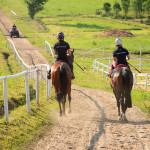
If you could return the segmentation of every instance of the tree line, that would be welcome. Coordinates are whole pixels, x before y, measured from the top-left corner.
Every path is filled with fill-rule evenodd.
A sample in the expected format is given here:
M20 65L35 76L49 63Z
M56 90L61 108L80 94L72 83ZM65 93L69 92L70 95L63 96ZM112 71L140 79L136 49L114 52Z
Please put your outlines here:
M124 13L125 19L127 19L128 14L130 7L131 9L134 13L136 18L142 18L146 13L149 17L150 13L150 0L121 0L121 3L115 2L112 7L111 4L112 3L106 2L103 4L103 9L107 15L110 15L112 10L114 11L116 19L118 16L119 12L123 11ZM34 19L34 17L39 11L43 10L44 6L44 4L49 0L24 0L27 5L28 11L28 13L31 19Z
M115 12L115 17L118 17L119 12L123 11L124 13L125 19L127 19L127 17L129 10L132 10L134 13L136 18L142 18L144 15L145 14L149 16L150 14L150 0L121 0L121 3L115 2L112 7L111 4L112 3L106 2L103 4L103 9L108 16L110 14L112 10Z

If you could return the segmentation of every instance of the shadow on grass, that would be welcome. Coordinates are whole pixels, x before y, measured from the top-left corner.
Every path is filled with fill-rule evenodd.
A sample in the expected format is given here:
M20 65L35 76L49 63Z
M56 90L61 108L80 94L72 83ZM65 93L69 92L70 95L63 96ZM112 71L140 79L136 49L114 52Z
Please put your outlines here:
M8 56L9 58L10 54L4 52L2 53L4 57L6 62L7 62L7 65L10 72L13 73L12 68L11 70L11 66L8 61Z
M9 111L13 110L18 107L26 104L26 93L19 93L21 94L17 97L19 98L14 97L10 97L8 100L8 107ZM32 88L34 87L30 85L30 99L31 101L36 98L36 91ZM1 100L0 98L0 116L3 116L4 114L4 100Z
M78 23L76 24L55 24L58 25L68 27L81 28L94 29L101 29L106 30L111 29L109 27L99 26L95 24L89 25L91 24L86 24ZM48 25L50 24L45 24Z

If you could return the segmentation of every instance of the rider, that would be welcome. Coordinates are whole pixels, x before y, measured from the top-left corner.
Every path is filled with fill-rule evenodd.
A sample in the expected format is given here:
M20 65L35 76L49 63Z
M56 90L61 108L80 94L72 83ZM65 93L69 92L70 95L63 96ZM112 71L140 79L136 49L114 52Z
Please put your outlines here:
M130 57L128 50L126 50L126 49L122 47L122 40L118 38L115 40L115 44L117 48L114 52L113 50L113 64L112 62L111 67L109 77L111 77L111 74L114 68L118 66L119 64L123 64L129 67L127 62L128 59L129 61ZM127 56L127 60L126 59Z
M15 24L12 26L13 31L14 30L17 28Z
M75 77L74 78L73 68L73 64L69 62L67 56L70 56L71 55L70 46L67 42L64 41L64 36L63 32L59 32L57 35L58 43L57 41L54 45L54 52L57 56L56 55L56 59L54 63L60 60L61 60L67 63L69 66L71 70L71 78L74 79ZM51 74L51 70L50 69L49 74Z

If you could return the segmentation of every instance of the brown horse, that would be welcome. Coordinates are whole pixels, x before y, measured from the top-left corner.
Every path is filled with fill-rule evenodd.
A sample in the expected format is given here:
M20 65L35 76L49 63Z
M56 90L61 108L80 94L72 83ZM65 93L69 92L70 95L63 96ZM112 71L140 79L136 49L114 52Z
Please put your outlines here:
M114 70L112 74L111 81L111 86L113 89L113 91L117 101L118 110L118 114L119 120L127 121L125 113L127 109L127 108L131 108L132 106L131 96L131 92L133 84L133 75L131 71L128 67L119 67L115 69ZM120 114L120 103L121 105L122 114Z
M68 93L69 107L69 113L71 113L71 72L70 68L68 64L62 61L58 61L52 65L51 70L51 75L52 83L54 87L54 89L56 96L57 101L58 99L60 111L60 116L65 115L65 109L66 97ZM73 63L73 60L70 60L74 58L73 55L74 50L72 51L71 52L71 56L67 59L71 59L68 61L72 61ZM62 108L61 106L62 103Z

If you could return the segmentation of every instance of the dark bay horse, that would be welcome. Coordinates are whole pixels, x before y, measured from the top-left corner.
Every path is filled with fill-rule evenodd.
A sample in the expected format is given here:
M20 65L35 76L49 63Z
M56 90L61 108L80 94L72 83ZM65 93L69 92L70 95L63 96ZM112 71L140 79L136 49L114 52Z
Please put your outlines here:
M57 101L59 102L60 116L65 115L65 109L66 97L68 94L69 106L69 113L71 113L71 71L69 65L63 61L58 61L52 65L51 70L51 75L52 83L54 87L54 89L56 96ZM74 50L72 51L71 52L71 56L68 57L68 61L72 61L73 62L72 58L73 59L74 58L73 55Z
M131 71L128 67L119 67L115 69L114 70L112 74L111 81L111 86L113 89L113 91L117 101L118 113L119 120L127 121L125 113L127 109L127 108L131 108L132 106L131 96L131 92L133 84L133 75ZM122 112L120 115L120 105L121 103L121 108Z

